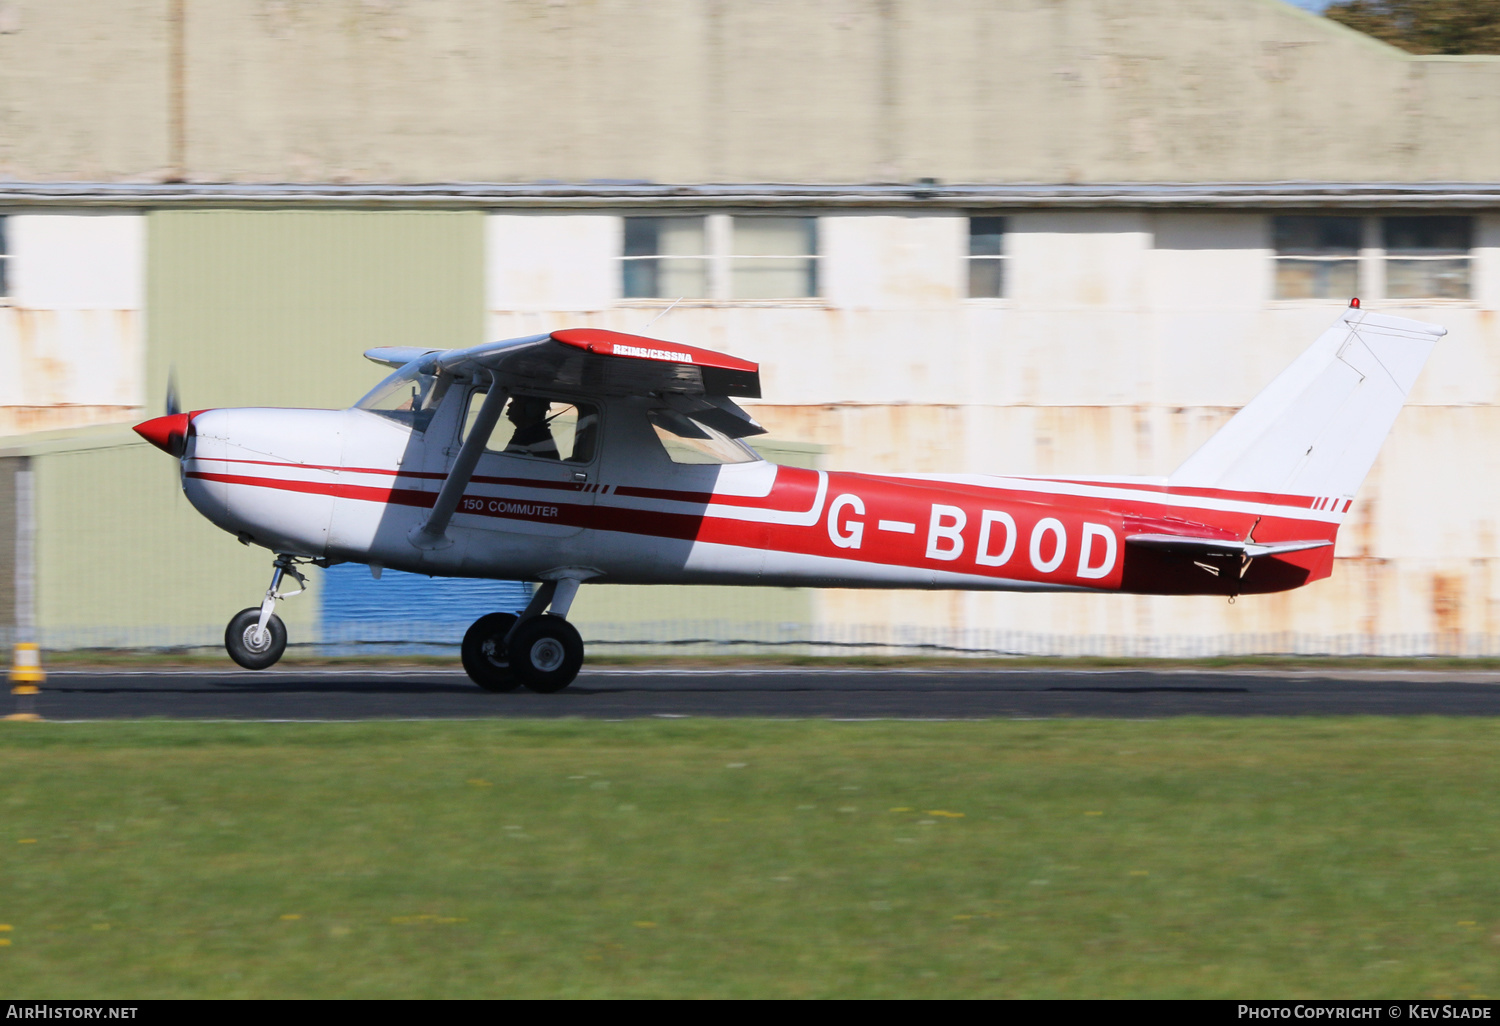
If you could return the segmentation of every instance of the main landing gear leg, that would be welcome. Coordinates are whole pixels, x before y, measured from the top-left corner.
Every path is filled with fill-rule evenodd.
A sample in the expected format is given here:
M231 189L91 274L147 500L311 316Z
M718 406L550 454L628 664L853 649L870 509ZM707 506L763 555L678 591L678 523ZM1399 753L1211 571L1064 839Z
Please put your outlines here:
M287 634L283 621L273 613L275 601L300 594L307 589L306 579L296 568L297 558L287 554L278 554L274 562L271 583L260 606L246 608L235 615L226 627L225 646L232 660L247 669L258 670L272 666L282 657L287 644ZM283 594L278 591L287 573L298 581L298 590Z
M580 634L565 618L581 580L571 577L543 582L522 614L494 613L478 619L466 633L462 648L464 669L479 686L491 691L510 691L522 685L535 692L550 693L564 689L575 679L583 661L584 647Z

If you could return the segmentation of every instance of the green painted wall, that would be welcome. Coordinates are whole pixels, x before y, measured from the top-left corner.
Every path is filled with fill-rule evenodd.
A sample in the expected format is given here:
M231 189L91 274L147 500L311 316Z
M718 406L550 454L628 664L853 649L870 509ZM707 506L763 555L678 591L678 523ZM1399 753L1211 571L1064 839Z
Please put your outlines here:
M38 622L45 643L69 647L96 645L164 645L215 641L234 612L259 603L269 579L271 559L265 549L247 548L200 516L180 493L176 461L147 444L126 442L122 436L117 443L101 447L41 454L32 459L36 475ZM309 641L317 612L314 593L279 604L278 614L287 622L292 641Z
M236 406L347 407L388 371L361 358L363 350L380 345L468 346L483 341L483 215L475 212L153 211L148 226L148 395L152 408L161 409L169 367L174 369L185 408Z
M148 395L152 414L162 411L169 368L174 370L186 408L247 405L341 407L349 405L386 372L359 355L376 345L467 346L482 340L482 216L474 213L165 211L150 214L148 233ZM268 552L244 547L198 515L181 494L174 461L125 433L36 455L38 531L38 619L44 635L66 644L166 644L219 635L233 612L258 602L270 575ZM313 593L281 605L294 640L308 640L317 614L316 577Z

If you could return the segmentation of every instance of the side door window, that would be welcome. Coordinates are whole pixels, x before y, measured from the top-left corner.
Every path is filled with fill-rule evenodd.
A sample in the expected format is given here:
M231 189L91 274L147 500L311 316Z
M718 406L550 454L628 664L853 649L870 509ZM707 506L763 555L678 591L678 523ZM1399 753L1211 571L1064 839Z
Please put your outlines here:
M519 394L510 397L485 446L488 452L570 464L586 464L592 462L596 453L599 418L598 408L591 404L553 397ZM460 442L467 440L486 395L486 390L475 390L470 394L461 430Z

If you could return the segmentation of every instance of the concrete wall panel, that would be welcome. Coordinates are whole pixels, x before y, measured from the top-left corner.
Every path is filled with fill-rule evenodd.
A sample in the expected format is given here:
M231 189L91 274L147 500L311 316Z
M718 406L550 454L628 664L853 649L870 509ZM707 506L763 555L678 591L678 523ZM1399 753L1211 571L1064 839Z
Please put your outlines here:
M932 177L948 182L1391 181L1493 181L1500 177L1500 136L1474 128L1500 123L1500 60L1413 57L1275 0L759 0L600 0L593 2L422 0L186 4L180 51L172 45L172 5L141 0L9 0L18 30L0 35L0 176L21 179L383 182L648 180L662 182L890 182Z
M8 242L13 254L13 302L22 307L46 310L140 310L144 307L145 219L141 215L73 214L42 213L7 217Z
M951 308L966 289L967 219L960 217L903 217L854 215L822 217L819 226L823 260L822 291L830 307L847 309Z
M487 309L497 311L601 310L612 306L620 297L621 285L617 259L622 246L622 223L619 217L581 215L537 216L491 215L485 219L486 268L485 273Z
M144 218L138 215L72 215L48 214L7 216L7 236L13 305L0 307L0 358L11 371L0 379L0 434L89 426L129 419L144 403Z

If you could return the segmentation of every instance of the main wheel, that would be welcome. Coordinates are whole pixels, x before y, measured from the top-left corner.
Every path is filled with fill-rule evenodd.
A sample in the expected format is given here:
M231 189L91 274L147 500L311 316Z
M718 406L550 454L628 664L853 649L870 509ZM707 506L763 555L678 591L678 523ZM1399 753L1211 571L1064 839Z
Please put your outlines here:
M466 632L461 647L462 665L469 676L479 687L492 692L505 692L515 690L521 683L512 672L503 640L518 617L513 613L492 613L479 618Z
M242 667L253 670L265 669L275 664L284 653L287 643L287 630L278 616L272 614L266 624L266 635L258 637L257 627L260 615L260 607L250 607L236 614L228 624L225 634L225 647L231 658Z
M563 618L545 613L523 623L516 630L509 645L511 670L530 690L545 693L552 693L567 687L576 677L583 662L584 645L576 629Z

